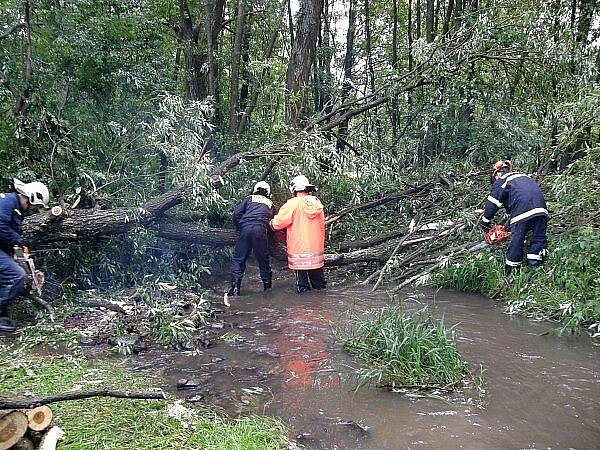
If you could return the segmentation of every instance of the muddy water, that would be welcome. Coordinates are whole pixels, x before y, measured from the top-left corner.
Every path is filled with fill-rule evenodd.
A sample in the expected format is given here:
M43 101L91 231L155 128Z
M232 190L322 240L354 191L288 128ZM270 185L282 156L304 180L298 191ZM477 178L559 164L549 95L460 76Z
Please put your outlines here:
M198 355L159 354L154 351L140 357L136 363L141 371L159 368L171 387L181 378L197 381L201 387L179 395L205 394L205 403L217 404L232 413L262 412L282 418L306 448L351 449L448 448L600 448L600 348L588 340L540 336L552 326L505 315L492 300L479 296L450 292L426 293L425 301L434 317L443 317L448 325L456 325L460 336L459 346L464 358L474 366L482 364L486 371L488 393L484 410L462 403L428 399L415 399L370 387L354 391L355 383L348 377L357 362L341 348L331 332L339 318L351 310L381 307L389 300L387 295L360 288L334 288L301 296L291 293L291 283L287 282L268 294L245 292L223 316L224 328L216 334L229 333Z

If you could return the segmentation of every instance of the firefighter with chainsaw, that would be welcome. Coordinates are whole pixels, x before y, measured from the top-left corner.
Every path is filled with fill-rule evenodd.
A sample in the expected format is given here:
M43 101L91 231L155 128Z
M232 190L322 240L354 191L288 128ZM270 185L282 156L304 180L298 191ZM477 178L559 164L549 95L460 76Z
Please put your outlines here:
M275 214L275 208L270 198L271 192L269 184L263 180L255 184L252 193L235 207L233 215L233 222L240 235L235 247L231 272L231 289L226 293L230 296L239 296L246 265L246 261L252 251L259 265L260 276L263 283L263 290L266 291L272 287L272 273L269 260L268 234L269 230L268 224Z
M41 182L24 183L15 178L12 183L15 191L10 193L0 193L0 332L14 332L18 328L8 319L8 311L23 288L27 273L15 260L15 252L22 255L28 254L28 250L23 245L21 234L23 216L26 212L41 208L48 208L49 196L48 188Z
M505 265L505 274L509 275L513 270L522 264L525 236L531 231L530 246L526 258L529 265L535 267L541 265L546 254L547 242L546 231L548 220L548 212L543 194L538 184L531 178L524 174L512 171L512 163L508 160L502 160L495 163L492 170L491 180L492 186L490 194L486 199L484 212L480 225L486 236L486 241L493 243L503 240L506 236L506 230L497 226L492 228L491 221L499 208L504 207L510 217L510 230L511 240L507 250Z
M300 294L315 289L326 289L326 283L324 273L324 252L325 230L324 209L322 203L313 193L317 190L304 175L299 175L292 180L289 187L291 192L294 196L283 205L276 216L270 222L271 228L276 231L286 229L286 236L288 267L296 272L297 292Z

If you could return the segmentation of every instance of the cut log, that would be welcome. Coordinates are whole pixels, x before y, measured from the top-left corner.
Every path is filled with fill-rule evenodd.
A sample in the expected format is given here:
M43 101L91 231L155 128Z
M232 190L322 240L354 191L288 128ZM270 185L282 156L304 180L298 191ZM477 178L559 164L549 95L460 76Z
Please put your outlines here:
M63 440L65 436L65 432L61 428L57 426L53 426L50 430L48 430L42 438L40 443L39 450L55 450L57 445L58 441Z
M4 450L8 449L17 443L26 433L28 424L27 416L22 411L13 411L0 418L0 450Z
M46 429L50 424L52 420L53 416L52 410L47 406L43 405L30 410L26 411L26 413L28 420L28 425L31 430L36 431L42 431Z
M12 399L4 397L0 397L0 409L26 409L61 401L74 400L96 397L109 397L133 399L165 399L166 397L162 391L152 392L137 392L131 391L109 390L104 390L82 391L70 391L43 397L22 398Z

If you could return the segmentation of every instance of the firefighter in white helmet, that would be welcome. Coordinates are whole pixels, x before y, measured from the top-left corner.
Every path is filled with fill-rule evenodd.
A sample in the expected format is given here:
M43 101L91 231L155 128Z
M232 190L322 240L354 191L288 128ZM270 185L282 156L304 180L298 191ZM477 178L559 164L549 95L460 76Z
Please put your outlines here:
M26 275L24 271L14 260L13 255L14 247L23 247L23 241L21 236L23 215L25 212L43 207L48 209L49 197L48 188L41 182L25 183L15 178L12 183L15 192L7 193L0 193L0 332L14 332L17 328L8 318L8 310L22 289Z
M263 283L263 287L265 291L272 287L272 273L269 259L268 236L268 223L274 217L275 209L270 197L271 191L269 184L264 181L260 181L254 185L253 192L235 207L233 215L233 221L239 233L239 238L235 247L231 271L231 287L227 294L233 296L239 296L246 265L246 261L252 251L259 265L260 276Z
M305 175L297 175L290 183L290 191L294 196L283 205L278 213L270 222L271 228L276 231L286 229L286 235L288 267L295 271L297 288L299 294L315 289L326 289L326 283L324 272L324 252L325 230L324 208L321 202L314 194L316 190L315 186L311 184Z

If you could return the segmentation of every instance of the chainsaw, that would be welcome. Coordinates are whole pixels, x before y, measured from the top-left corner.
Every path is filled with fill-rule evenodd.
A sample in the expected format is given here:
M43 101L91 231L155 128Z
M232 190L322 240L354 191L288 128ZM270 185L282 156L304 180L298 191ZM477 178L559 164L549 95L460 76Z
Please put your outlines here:
M505 226L501 225L495 225L486 232L484 234L484 241L481 242L470 248L469 251L473 252L481 250L491 245L496 245L508 239L512 235Z
M16 262L26 273L28 283L27 284L31 286L31 293L41 297L42 293L42 287L44 283L44 273L35 269L35 264L31 256L27 247L22 247L14 246L14 258Z

